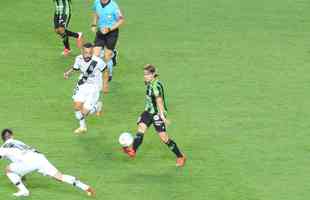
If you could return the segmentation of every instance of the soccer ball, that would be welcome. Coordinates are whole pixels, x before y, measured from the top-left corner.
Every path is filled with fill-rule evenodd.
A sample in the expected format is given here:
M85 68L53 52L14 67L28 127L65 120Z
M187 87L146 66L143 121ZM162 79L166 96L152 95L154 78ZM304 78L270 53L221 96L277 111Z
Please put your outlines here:
M119 142L121 146L126 147L130 147L128 146L132 145L134 139L132 135L130 133L126 132L122 133L119 137Z

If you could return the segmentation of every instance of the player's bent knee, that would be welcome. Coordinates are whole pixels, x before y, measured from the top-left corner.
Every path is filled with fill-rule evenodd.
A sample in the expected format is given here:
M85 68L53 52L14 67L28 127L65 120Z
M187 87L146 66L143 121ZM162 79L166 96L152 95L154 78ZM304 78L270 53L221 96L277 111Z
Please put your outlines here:
M159 136L162 142L167 143L169 141L169 137L167 133L165 132L161 132L160 131Z
M59 27L58 30L60 34L64 34L65 32L65 31L64 27Z
M93 51L94 51L95 56L100 57L101 47L94 47Z
M74 109L78 111L81 111L83 106L84 105L80 102L74 102Z
M114 53L110 50L105 50L104 57L107 61L108 60L112 58L113 54Z
M62 181L62 175L63 177L62 173L58 172L52 177L59 181Z
M147 125L143 123L139 123L138 128L138 132L143 133L145 133L147 128Z
M5 173L8 174L6 173L11 173L13 171L11 171L9 166L8 165L5 169Z
M59 36L60 34L60 36L64 34L64 30L60 28L56 28L55 31Z
M87 106L85 108L85 105L81 111L83 115L87 115L89 112L91 108Z

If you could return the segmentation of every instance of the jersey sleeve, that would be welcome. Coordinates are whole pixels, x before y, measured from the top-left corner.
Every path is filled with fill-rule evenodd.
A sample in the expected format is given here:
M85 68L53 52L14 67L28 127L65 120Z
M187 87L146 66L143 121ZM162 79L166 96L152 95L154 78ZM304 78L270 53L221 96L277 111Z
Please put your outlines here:
M0 159L1 159L5 156L6 152L6 150L4 148L0 147Z
M115 3L114 6L114 15L115 19L118 19L116 20L123 18L124 18L122 13L118 5Z
M80 60L77 56L73 65L73 69L75 70L79 70L80 68Z

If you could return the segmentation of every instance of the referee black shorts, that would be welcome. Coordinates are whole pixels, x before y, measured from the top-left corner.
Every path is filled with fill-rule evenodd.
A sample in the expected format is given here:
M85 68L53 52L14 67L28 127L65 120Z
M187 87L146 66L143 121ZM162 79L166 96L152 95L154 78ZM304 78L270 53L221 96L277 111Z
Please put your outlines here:
M106 34L102 34L102 32L98 31L96 34L96 39L95 37L94 45L97 47L102 47L102 48L106 47L107 49L114 50L118 39L119 31L120 30L116 29Z
M71 16L72 15L59 15L55 14L54 17L54 25L55 29L59 28L60 27L67 28L69 25L70 20Z

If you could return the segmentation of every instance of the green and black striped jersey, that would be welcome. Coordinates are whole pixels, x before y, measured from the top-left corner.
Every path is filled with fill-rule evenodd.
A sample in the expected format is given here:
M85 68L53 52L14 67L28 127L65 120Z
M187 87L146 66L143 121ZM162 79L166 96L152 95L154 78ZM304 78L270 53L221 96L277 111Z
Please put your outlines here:
M52 0L54 1L55 9L55 15L70 15L71 13L71 0Z
M152 114L157 114L158 112L158 108L156 102L156 97L161 97L163 100L164 106L163 104L164 110L164 114L167 114L167 106L164 91L164 89L162 84L158 79L154 79L154 80L147 84L146 94L146 98L145 111L147 111Z

